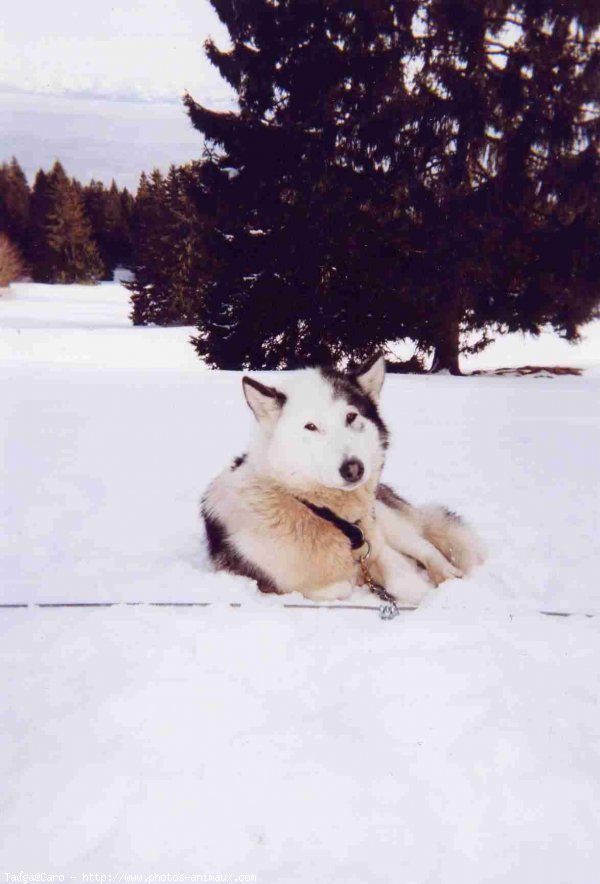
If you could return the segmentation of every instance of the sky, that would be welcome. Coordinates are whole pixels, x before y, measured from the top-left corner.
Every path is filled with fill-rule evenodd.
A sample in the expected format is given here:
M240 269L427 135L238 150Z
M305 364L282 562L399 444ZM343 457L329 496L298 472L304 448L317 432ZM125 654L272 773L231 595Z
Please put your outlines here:
M25 0L3 7L0 37L0 162L15 154L31 179L40 166L46 167L59 158L69 173L85 181L92 177L109 182L113 176L120 184L135 188L140 172L199 157L202 147L201 135L193 130L181 106L181 95L188 89L197 101L216 109L232 107L233 93L203 55L203 41L211 35L221 46L227 46L227 32L207 0L121 0L108 5L95 0L84 3L67 0Z

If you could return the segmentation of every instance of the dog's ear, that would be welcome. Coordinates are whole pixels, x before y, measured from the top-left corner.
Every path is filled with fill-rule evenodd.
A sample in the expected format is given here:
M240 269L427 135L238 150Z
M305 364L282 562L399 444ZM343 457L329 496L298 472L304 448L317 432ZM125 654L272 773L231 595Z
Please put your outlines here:
M275 388L264 385L250 377L244 376L242 380L244 394L247 403L253 412L259 422L276 419L287 399L286 395Z
M360 367L354 374L355 379L363 391L368 395L377 403L385 377L385 359L382 353L376 353Z

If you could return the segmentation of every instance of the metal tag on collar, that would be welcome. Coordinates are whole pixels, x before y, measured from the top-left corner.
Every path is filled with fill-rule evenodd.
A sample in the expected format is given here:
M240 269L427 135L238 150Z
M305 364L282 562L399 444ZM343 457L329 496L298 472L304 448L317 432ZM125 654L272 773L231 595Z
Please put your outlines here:
M380 619L385 620L392 620L400 614L400 610L395 601L388 604L383 604L378 608Z
M383 603L379 608L379 614L381 619L386 620L390 620L399 615L400 611L394 598L382 585L375 582L372 577L367 562L371 554L371 545L366 538L365 543L367 547L366 552L360 556L359 562L364 580L370 591L378 597Z

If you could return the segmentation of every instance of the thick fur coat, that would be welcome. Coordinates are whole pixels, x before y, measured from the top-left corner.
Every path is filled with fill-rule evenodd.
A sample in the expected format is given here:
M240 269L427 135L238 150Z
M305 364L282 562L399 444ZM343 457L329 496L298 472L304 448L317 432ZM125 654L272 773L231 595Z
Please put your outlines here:
M262 591L282 593L298 592L312 600L346 599L363 579L358 559L362 550L352 551L348 538L333 524L317 515L308 504L325 507L349 523L358 523L371 548L369 563L372 577L400 601L417 604L432 585L467 573L483 560L483 545L459 517L442 508L414 508L380 481L389 434L377 408L385 371L384 359L379 356L352 375L325 369L309 369L285 374L277 388L264 385L249 377L243 379L244 393L256 419L256 434L247 454L238 458L211 483L201 503L210 556L215 568L254 578Z

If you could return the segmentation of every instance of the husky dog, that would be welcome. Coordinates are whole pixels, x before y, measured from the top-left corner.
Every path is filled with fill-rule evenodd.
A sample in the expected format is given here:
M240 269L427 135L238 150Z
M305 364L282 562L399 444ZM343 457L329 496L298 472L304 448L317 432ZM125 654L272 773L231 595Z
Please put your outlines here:
M250 377L243 377L244 396L256 419L256 436L249 450L213 480L201 503L211 561L216 568L253 578L263 592L290 593L296 591L311 600L345 599L363 582L360 564L348 538L357 523L370 548L369 569L373 579L400 601L417 604L432 584L463 576L484 560L482 544L457 515L443 508L416 508L379 482L389 435L377 408L385 372L384 358L378 355L353 374L329 369L308 369L282 374L278 387L267 386Z

